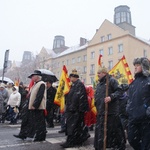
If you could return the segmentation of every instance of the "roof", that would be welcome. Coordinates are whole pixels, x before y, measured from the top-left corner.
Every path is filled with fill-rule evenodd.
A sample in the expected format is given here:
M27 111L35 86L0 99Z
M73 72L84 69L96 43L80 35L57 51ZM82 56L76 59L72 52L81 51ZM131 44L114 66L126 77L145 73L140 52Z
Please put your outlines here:
M70 54L71 53L82 50L88 47L88 41L85 45L81 46L79 45L73 46L67 49L61 53L57 54L58 55L54 57L56 58L59 57Z

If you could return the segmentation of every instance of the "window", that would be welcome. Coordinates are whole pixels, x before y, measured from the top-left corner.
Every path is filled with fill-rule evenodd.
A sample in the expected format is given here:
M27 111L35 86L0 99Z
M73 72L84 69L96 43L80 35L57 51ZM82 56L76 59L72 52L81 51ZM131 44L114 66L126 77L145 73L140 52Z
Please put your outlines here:
M100 55L101 53L102 57L104 52L103 49L100 49L99 52Z
M72 64L76 63L75 62L75 58L72 58Z
M77 62L81 62L81 58L80 55L77 59Z
M85 54L83 57L83 61L87 61L87 56Z
M147 52L144 48L143 52L143 56L146 57L147 57Z
M94 59L95 57L95 52L91 52L91 59Z
M90 81L93 86L94 81L94 77L90 77L90 80L92 81Z
M124 52L123 51L123 44L119 44L118 47L118 53Z
M104 42L105 41L105 37L103 35L101 38L101 42Z
M110 34L108 34L107 37L108 40L112 39L112 35Z
M110 47L108 49L108 55L112 55L113 53L113 49L114 48Z
M108 66L110 71L113 67L113 61L111 60L112 61L108 61Z
M94 74L95 72L95 65L93 64L91 64L90 70L90 74Z
M87 67L85 65L83 68L83 73L86 73L87 71Z
M120 13L116 13L115 17L116 23L117 24L121 23L120 22Z
M69 65L69 60L67 60L66 64Z
M126 22L126 12L121 12L121 22Z
M62 61L62 65L65 65L65 63L66 62Z

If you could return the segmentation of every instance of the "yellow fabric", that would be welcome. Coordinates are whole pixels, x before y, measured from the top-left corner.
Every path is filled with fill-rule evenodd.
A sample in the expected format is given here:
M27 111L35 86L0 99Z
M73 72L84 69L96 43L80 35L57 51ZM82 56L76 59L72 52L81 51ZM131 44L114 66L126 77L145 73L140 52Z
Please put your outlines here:
M67 94L69 92L70 88L70 80L68 76L67 70L65 64L63 67L61 76L59 80L59 84L57 90L54 101L54 103L60 106L60 112L63 113L65 108L65 97L64 99L65 94Z
M128 82L129 85L133 80L129 67L126 60L125 56L123 56L120 60L109 72L109 74L113 76L113 77L117 79L120 84L125 80L129 81Z

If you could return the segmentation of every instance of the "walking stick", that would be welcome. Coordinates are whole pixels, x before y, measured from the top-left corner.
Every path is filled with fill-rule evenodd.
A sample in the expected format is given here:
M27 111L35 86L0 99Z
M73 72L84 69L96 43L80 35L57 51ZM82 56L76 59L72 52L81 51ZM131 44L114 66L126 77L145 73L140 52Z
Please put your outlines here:
M106 146L107 142L106 144L107 136L107 122L108 108L108 103L105 103L105 108L104 121L104 133L103 146L103 150L106 150ZM108 76L108 72L106 75L106 98L108 95L108 89L109 83Z

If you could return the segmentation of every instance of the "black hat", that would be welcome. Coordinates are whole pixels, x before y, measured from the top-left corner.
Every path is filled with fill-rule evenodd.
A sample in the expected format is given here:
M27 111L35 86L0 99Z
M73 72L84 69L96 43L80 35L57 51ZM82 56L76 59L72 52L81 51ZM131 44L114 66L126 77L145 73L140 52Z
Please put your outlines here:
M42 76L41 71L36 70L35 69L33 74L32 72L32 74L28 76L28 78L32 78L33 75L37 75Z
M71 74L68 76L71 77L79 78L79 77L78 73L76 69L73 69Z

